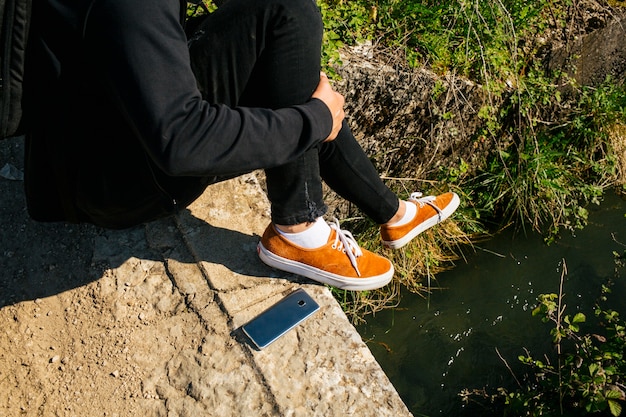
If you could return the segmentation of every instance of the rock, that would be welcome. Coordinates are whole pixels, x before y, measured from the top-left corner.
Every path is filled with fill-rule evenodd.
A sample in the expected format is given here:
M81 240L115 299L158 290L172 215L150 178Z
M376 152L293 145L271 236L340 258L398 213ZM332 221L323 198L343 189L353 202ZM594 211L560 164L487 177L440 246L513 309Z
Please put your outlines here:
M574 77L579 85L596 87L605 81L607 77L611 77L616 83L621 84L626 80L626 16L619 16L609 21L606 25L580 37L570 45L556 49L549 58L549 67L554 70L558 69L565 70L570 76Z

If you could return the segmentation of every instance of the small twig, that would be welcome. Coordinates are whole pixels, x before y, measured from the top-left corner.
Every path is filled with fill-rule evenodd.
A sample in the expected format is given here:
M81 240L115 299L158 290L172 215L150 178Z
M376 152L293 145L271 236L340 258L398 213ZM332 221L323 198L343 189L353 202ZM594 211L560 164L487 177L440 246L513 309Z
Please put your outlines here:
M567 268L566 263L564 258L562 261L563 268L560 279L559 291L558 300L557 314L556 325L557 334L560 333L562 320L562 316L565 309L565 305L563 303L563 296L564 298L563 289L564 278L567 273ZM558 355L561 355L561 350L560 337L557 343L557 351Z
M507 256L484 248L478 246L474 246L477 248L483 251L494 255L499 257L504 258Z
M562 304L563 294L563 288L564 278L567 273L567 266L564 258L562 261L563 268L560 279L559 291L558 304L556 328L559 335L561 327L561 321L562 315L565 309L565 305ZM562 384L562 374L561 341L560 336L557 344L558 364L559 395L559 399L560 415L563 415L563 400L564 396Z
M622 246L626 247L626 244L623 243L617 240L616 236L615 238L615 233L613 232L612 231L611 236L613 241L618 244Z
M439 181L416 178L397 177L393 177L382 175L381 174L381 179L386 180L391 180L408 181L412 181L430 183L434 184L439 183L437 182Z
M513 377L520 388L522 388L522 386L520 382L517 378L510 366L506 360L500 353L497 347L495 349L499 357L503 362Z

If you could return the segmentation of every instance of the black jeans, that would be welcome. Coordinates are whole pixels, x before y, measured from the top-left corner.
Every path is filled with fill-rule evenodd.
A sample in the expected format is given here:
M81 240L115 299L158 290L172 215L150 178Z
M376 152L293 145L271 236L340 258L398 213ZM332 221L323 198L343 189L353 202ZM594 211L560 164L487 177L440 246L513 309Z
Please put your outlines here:
M206 18L190 35L189 46L192 66L202 93L209 102L252 107L280 108L303 103L309 100L319 82L322 30L321 16L314 0L229 0ZM398 210L398 200L381 179L345 122L335 141L322 143L291 163L265 170L273 223L289 225L313 221L324 214L327 208L323 200L322 179L338 194L354 204L377 223L386 223Z

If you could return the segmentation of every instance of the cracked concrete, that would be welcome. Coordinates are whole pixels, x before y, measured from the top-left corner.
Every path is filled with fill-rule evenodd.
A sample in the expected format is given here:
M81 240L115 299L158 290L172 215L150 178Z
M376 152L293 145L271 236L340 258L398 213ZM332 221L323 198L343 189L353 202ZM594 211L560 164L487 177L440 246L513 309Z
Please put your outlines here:
M410 416L411 414L327 288L304 279L268 268L258 260L255 247L268 221L268 203L254 174L209 187L201 198L177 216L123 231L102 230L88 225L43 224L30 221L25 210L22 182L0 179L2 231L0 239L0 416L339 416ZM251 347L239 326L296 288L305 288L322 307L312 317L261 352ZM0 165L7 163L21 170L22 141L14 139L0 142Z

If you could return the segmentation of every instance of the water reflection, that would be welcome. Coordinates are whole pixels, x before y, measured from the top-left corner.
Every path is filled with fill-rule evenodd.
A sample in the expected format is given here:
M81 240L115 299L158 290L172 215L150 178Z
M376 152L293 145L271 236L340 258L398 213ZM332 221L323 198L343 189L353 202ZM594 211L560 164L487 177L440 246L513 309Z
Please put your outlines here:
M500 386L511 387L515 382L506 364L520 377L524 369L518 363L517 357L527 348L537 357L552 349L549 338L550 326L531 316L538 293L558 293L560 276L566 266L565 295L568 315L580 310L588 312L599 294L600 285L613 278L615 268L613 250L623 254L626 242L626 200L612 195L590 215L590 225L574 235L565 236L556 244L547 247L539 236L532 235L526 237L505 233L477 246L474 253L467 256L468 262L438 276L438 286L446 288L435 292L427 299L406 293L399 309L379 313L358 329L407 405L416 416L452 416L477 415L463 409L458 393L464 388L486 388L492 390ZM626 315L622 300L626 292L625 279L616 283L610 299Z

